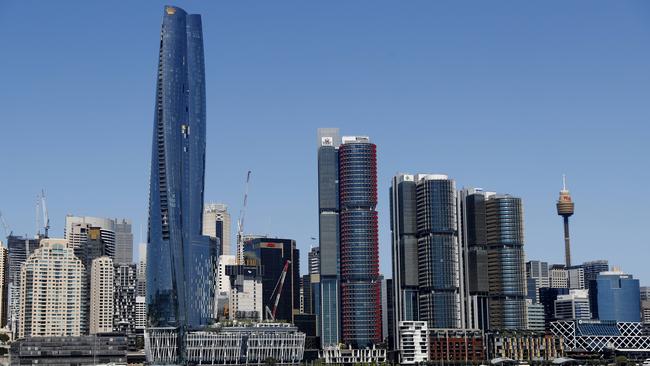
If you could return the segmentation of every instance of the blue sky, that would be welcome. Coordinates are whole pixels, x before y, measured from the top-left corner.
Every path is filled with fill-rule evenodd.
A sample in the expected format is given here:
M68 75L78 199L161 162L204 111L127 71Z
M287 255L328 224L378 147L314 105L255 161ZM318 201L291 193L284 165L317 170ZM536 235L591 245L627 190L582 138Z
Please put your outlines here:
M456 179L458 186L477 186L524 198L527 257L561 263L563 259L562 224L554 209L564 172L577 207L571 224L574 262L604 258L650 284L647 183L650 179L650 3L639 1L456 2L420 1L350 1L182 2L174 3L203 17L206 61L208 128L206 200L229 203L234 219L240 207L246 170L253 170L245 231L294 238L305 253L317 233L316 128L340 126L342 134L368 134L378 146L381 271L390 276L390 241L388 201L389 178L397 172L445 173ZM61 235L65 214L131 217L137 242L141 223L146 228L150 150L158 40L164 2L56 2L4 1L0 13L0 209L15 233L34 233L34 199L41 188L46 188L54 235Z

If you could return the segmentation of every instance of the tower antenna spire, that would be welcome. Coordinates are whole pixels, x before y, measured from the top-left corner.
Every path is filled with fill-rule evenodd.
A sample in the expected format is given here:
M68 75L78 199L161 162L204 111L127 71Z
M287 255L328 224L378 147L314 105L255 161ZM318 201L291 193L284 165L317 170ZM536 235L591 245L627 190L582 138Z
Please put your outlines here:
M562 175L563 185L563 191L566 191L567 190L566 185L566 174L564 174Z

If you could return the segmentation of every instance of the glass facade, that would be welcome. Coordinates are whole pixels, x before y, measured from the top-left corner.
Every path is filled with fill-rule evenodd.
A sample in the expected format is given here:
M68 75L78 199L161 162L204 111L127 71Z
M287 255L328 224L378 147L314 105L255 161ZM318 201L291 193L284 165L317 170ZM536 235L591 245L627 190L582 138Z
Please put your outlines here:
M420 320L427 321L430 328L459 328L461 324L460 272L457 219L457 208L455 182L444 176L435 176L424 175L416 176L418 256L419 282L420 295L419 300Z
M294 314L299 313L300 307L300 260L299 251L296 247L296 242L290 239L268 238L253 238L245 243L244 252L245 264L249 266L262 266L264 274L262 278L262 307L274 310L277 292L281 292L274 320L292 323ZM278 284L286 264L287 271L282 289L275 288ZM265 311L265 320L271 320L268 316Z
M199 328L208 323L213 310L214 272L218 250L215 243L202 234L206 122L204 61L201 19L199 15L189 15L180 8L168 6L164 8L156 88L151 169L147 261L147 301L149 312L148 327L179 327L182 333L185 329Z
M419 320L419 314L418 299L419 295L418 272L418 251L416 223L416 202L415 183L412 175L402 174L393 177L390 192L390 206L392 241L392 265L394 284L394 296L395 318L391 329L396 330L400 321L414 321ZM398 334L391 335L397 340Z
M354 140L346 140L339 148L340 241L341 299L342 333L343 342L355 348L365 348L381 341L382 335L382 324L380 294L378 252L378 221L375 209L377 202L377 181L376 146L362 137Z
M523 215L521 199L509 196L492 196L486 202L486 228L488 252L489 303L490 329L525 329L527 321L526 308L526 284L523 247L524 243L523 226Z
M338 183L339 167L338 148L340 141L338 129L318 129L318 186L319 208L319 262L320 285L316 283L318 287L315 291L319 291L319 296L314 296L315 301L314 310L320 317L319 325L322 345L327 346L337 345L340 340L340 308L339 275L340 259L339 236L339 187Z
M605 272L598 275L596 281L597 285L596 292L598 316L600 320L608 320L620 322L640 322L640 285L638 279L634 279L631 275L614 272Z
M487 330L489 326L488 321L488 286L486 220L486 212L485 205L486 197L492 194L475 188L470 188L459 191L459 234L461 242L460 248L464 262L462 266L463 270L465 319L465 328Z

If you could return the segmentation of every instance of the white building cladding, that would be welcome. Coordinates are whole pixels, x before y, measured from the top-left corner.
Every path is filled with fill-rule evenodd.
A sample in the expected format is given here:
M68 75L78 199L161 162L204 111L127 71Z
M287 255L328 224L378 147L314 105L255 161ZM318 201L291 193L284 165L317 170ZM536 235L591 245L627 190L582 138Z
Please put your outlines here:
M554 303L555 307L555 319L560 320L569 320L584 319L588 320L593 318L590 309L589 290L570 290L570 293L565 295L558 295L558 296Z
M554 335L563 339L566 351L575 350L584 350L588 352L602 352L607 348L612 348L618 351L626 352L645 351L650 351L650 336L643 335L643 324L639 322L622 322L591 320L573 320L571 321L557 321L551 322L551 331Z
M320 352L319 357L323 359L326 364L378 364L386 362L386 349L373 347L374 348L356 349L343 349L338 346L325 346Z
M231 243L231 218L226 204L220 203L210 203L205 205L203 215L202 231L203 235L219 239L221 248L220 255L228 255L232 252Z
M429 361L429 330L425 321L400 321L398 330L399 336L399 346L400 364L415 364Z
M114 291L114 270L112 258L103 256L92 260L90 295L90 334L105 333L113 331L114 301L113 297Z
M43 239L40 246L29 257L22 267L21 272L19 338L34 336L79 336L81 331L80 314L83 265L79 259L75 257L73 250L65 239Z
M264 364L267 359L272 358L276 360L277 364L288 365L298 365L303 358L305 339L305 334L298 331L296 327L283 323L260 323L252 326L226 326L213 328L203 331L191 332L187 334L185 348L187 362L193 364L254 365ZM171 330L148 333L146 348L148 361L163 364L175 359L175 346L176 338Z

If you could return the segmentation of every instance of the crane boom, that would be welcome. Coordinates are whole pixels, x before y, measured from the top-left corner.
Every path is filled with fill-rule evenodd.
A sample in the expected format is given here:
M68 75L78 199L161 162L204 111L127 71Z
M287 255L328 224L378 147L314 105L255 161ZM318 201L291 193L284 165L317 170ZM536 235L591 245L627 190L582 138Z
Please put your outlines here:
M12 232L9 227L5 220L4 215L3 217L2 212L0 212L0 222L2 225L4 229L5 235L7 237L11 235L12 233Z
M250 183L251 172L252 171L248 170L246 179L244 197L242 206L240 210L239 217L237 223L237 264L243 264L243 231L245 215L246 210L247 206L249 187Z
M49 218L46 201L46 197L44 189L37 195L36 208L35 207L36 218L36 236L40 237L49 238L49 231L50 227Z
M276 317L277 308L281 297L282 291L288 270L289 264L292 262L288 259L285 264L279 279L272 293L270 301L271 299L272 301L275 294L275 299L272 311L266 306L267 317L270 315L271 320L274 321L276 320L275 315Z

